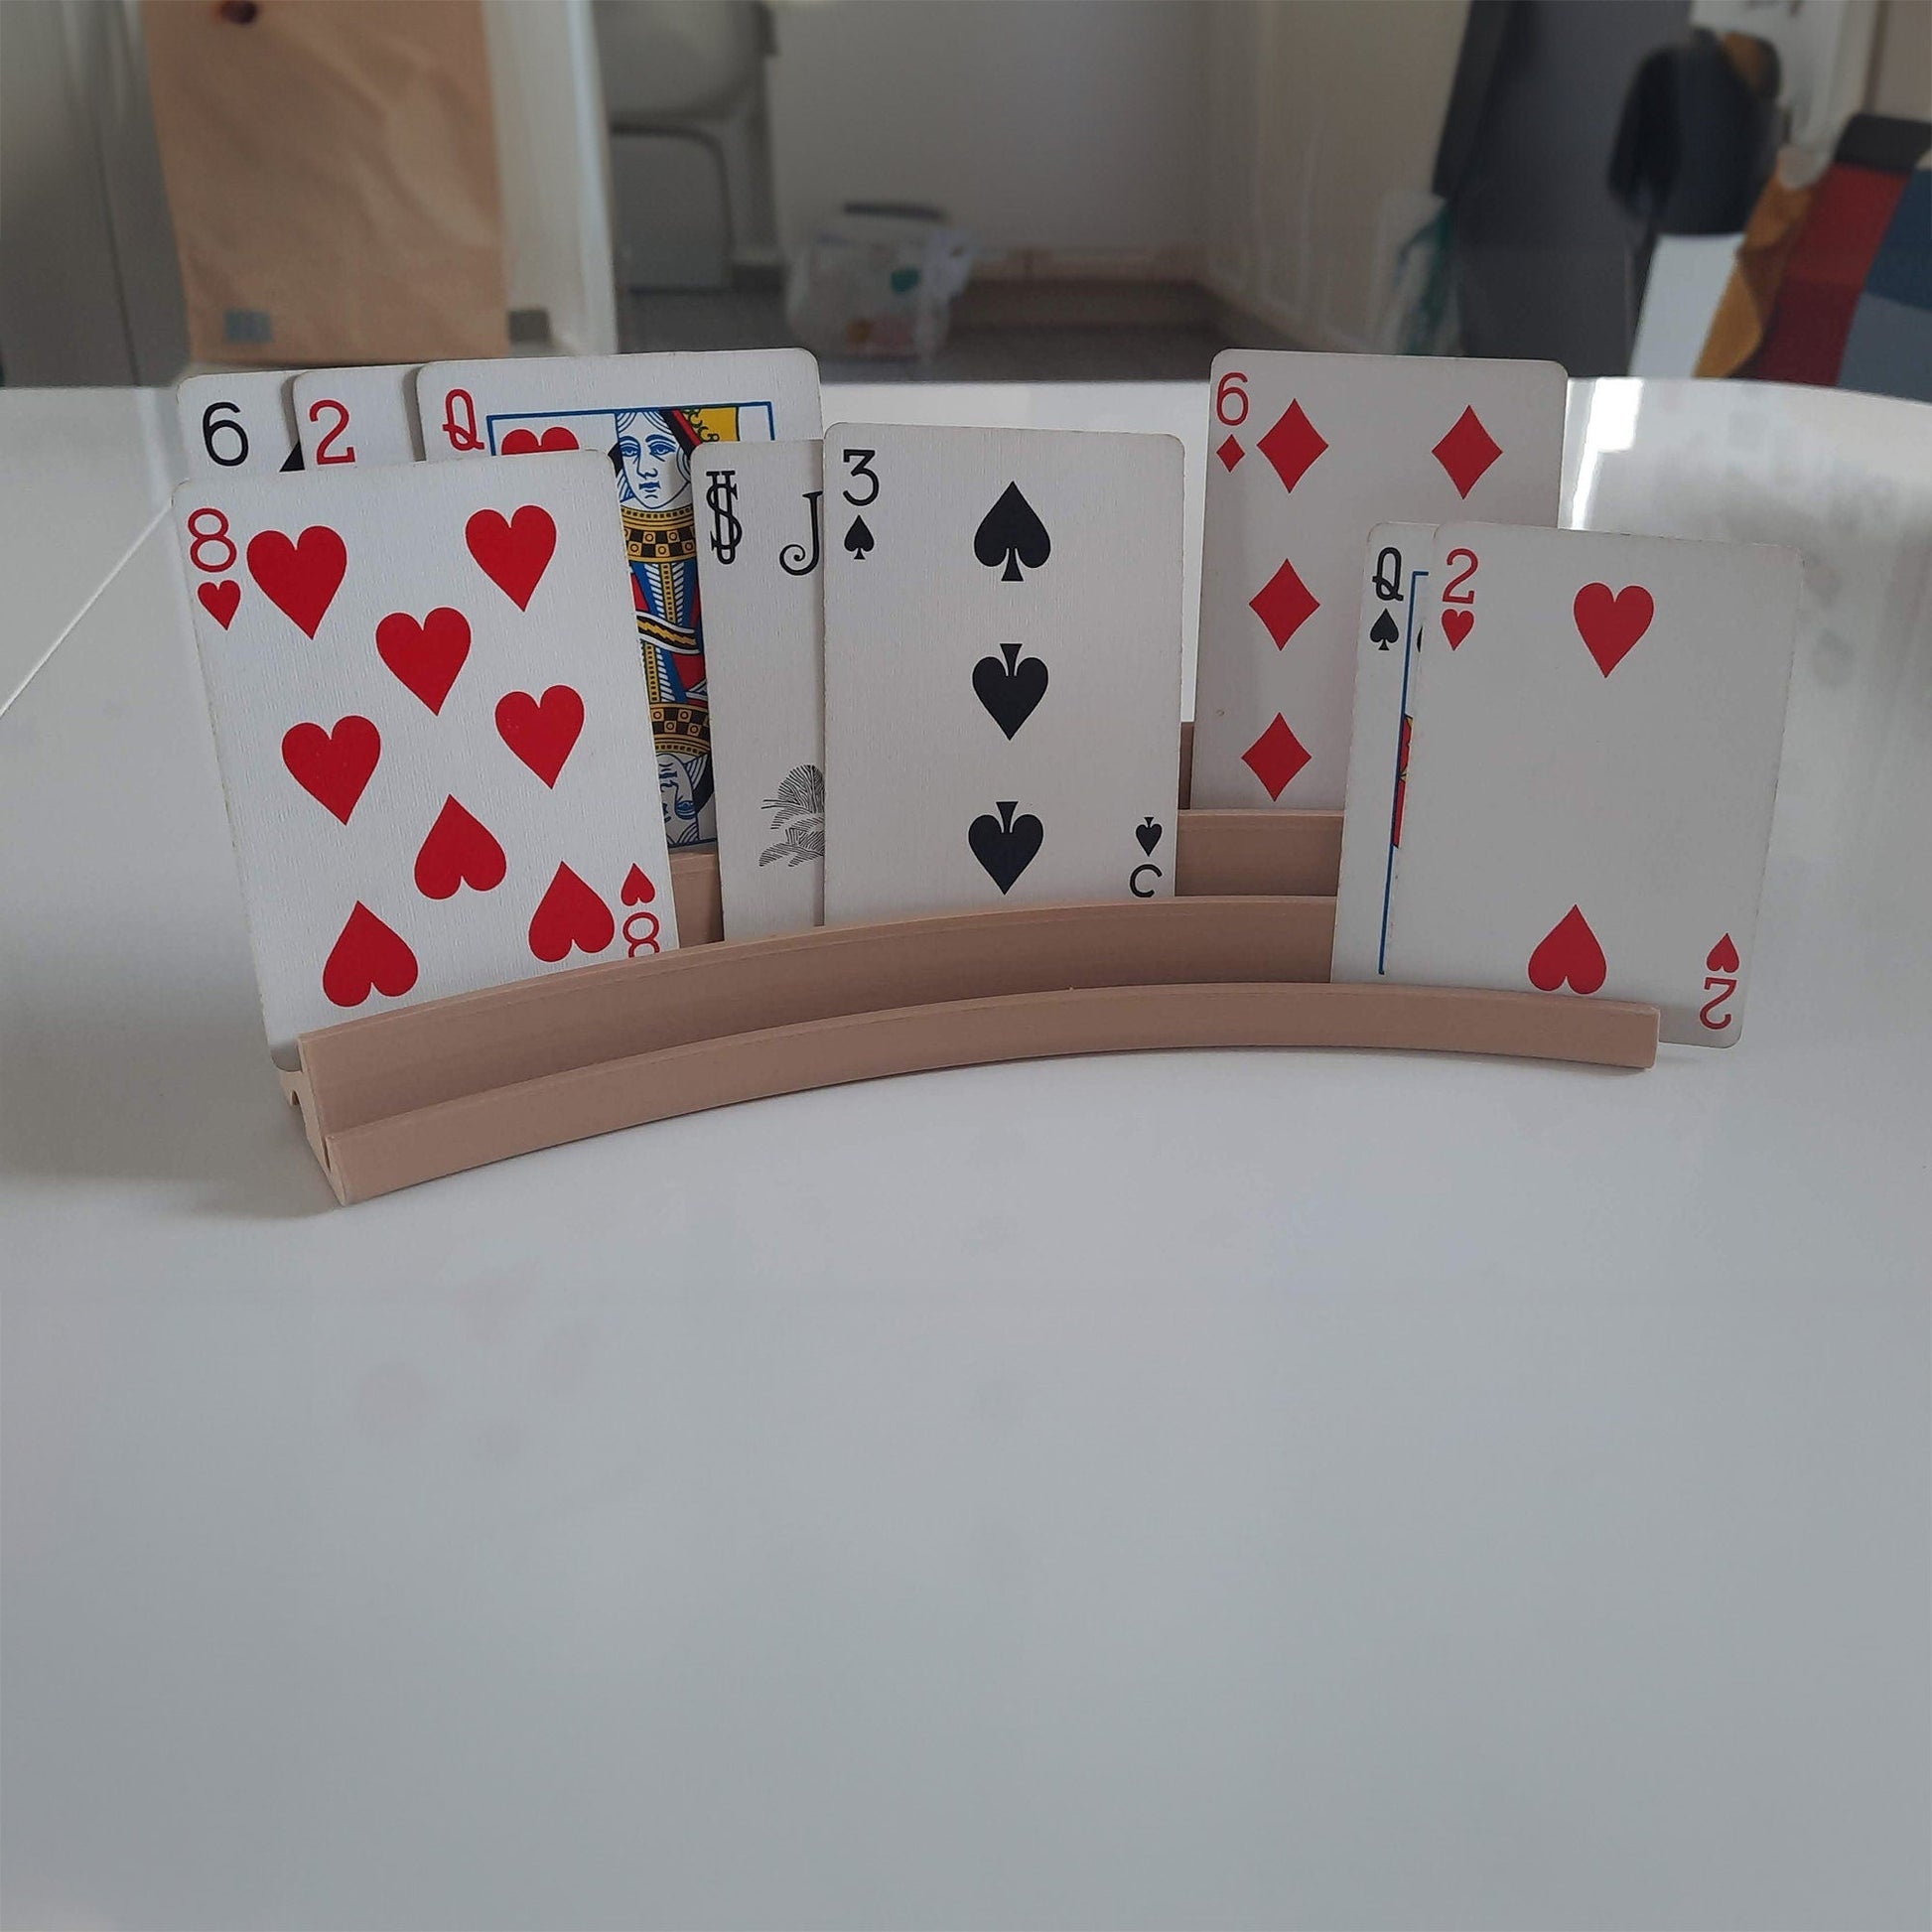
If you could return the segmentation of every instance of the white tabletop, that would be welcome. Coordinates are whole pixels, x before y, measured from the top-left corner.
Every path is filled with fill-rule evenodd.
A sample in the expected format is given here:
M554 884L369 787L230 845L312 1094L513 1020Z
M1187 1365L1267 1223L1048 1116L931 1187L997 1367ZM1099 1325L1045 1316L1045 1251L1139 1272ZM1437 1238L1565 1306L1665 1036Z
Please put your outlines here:
M1928 1919L1932 1125L1932 408L1750 385L1595 383L1573 396L1570 504L1593 525L1790 540L1808 552L1806 605L1747 1036L1729 1052L1670 1047L1645 1075L1418 1056L1247 1052L1083 1060L934 1074L743 1107L546 1153L345 1210L334 1206L269 1069L169 531L136 547L0 720L0 1921L17 1926L1219 1925L1923 1925ZM827 413L1107 423L1195 429L1204 390L933 393L894 385ZM28 492L7 565L65 532Z

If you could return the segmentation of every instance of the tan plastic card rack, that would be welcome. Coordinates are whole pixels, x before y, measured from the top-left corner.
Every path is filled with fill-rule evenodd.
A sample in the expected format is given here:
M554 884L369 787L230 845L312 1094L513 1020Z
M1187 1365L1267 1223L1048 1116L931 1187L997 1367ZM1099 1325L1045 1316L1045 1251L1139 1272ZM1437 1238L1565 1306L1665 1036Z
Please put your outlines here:
M1173 1048L1316 1046L1449 1051L1642 1068L1654 1063L1660 1019L1654 1007L1535 993L1328 983L1341 818L1338 813L1180 811L1174 899L987 910L722 943L716 859L709 851L672 857L679 950L588 967L387 1012L301 1036L299 1069L281 1076L337 1197L345 1204L545 1147L730 1104L894 1074L1071 1054Z

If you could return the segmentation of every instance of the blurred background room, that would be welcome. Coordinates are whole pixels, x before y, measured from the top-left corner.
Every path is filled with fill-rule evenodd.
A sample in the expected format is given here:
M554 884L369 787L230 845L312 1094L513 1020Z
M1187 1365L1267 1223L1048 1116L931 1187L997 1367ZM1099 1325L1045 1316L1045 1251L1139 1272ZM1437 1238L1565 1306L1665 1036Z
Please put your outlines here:
M0 6L0 366L9 385L172 383L188 367L405 361L460 354L809 345L832 379L1097 380L1199 378L1219 347L1245 345L1557 358L1575 375L1743 373L1932 394L1926 153L1932 101L1932 7L1923 0L5 0Z

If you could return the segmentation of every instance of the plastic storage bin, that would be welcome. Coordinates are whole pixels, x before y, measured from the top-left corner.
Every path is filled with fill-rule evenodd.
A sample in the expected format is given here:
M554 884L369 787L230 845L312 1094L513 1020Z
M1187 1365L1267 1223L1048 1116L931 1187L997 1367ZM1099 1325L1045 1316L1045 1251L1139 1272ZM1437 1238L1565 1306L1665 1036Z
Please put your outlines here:
M973 248L967 232L947 225L941 209L895 205L848 204L837 218L823 226L790 270L785 312L800 341L825 357L929 358L943 345L949 328L951 305L969 280Z

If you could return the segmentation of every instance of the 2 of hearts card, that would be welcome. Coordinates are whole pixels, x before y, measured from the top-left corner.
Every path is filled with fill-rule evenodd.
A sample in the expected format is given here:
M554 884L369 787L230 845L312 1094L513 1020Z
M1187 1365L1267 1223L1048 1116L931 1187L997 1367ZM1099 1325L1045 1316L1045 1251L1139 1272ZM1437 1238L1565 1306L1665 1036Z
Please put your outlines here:
M621 514L637 640L648 680L668 835L673 846L699 843L716 837L707 674L697 594L698 525L706 510L693 499L691 456L704 443L816 439L821 425L816 361L803 349L509 359L426 364L414 385L426 460L586 449L606 455Z
M1173 438L1150 435L845 424L828 429L824 443L825 915L828 924L1015 904L1164 897L1173 895L1180 684L1181 448Z
M286 1067L299 1034L410 1002L673 947L677 938L649 720L607 464L593 455L555 455L528 462L325 469L291 477L197 477L175 491L174 507L271 1048Z
M1375 838L1393 839L1400 855L1386 902L1383 975L1392 980L1624 998L1658 1006L1664 1040L1730 1045L1740 1032L1775 793L1793 650L1800 564L1795 551L1759 546L1449 523L1435 530L1428 549L1427 623L1408 670L1406 759L1401 755L1400 719L1358 712L1357 752L1399 786L1397 811L1370 818L1344 852L1335 976L1371 977L1365 928L1387 870Z
M395 464L421 461L423 452L414 396L414 382L418 364L390 364L305 371L292 379L289 395L306 468L321 468L350 464Z
M1363 539L1377 522L1477 518L1506 523L1553 525L1559 501L1566 378L1556 363L1229 350L1212 363L1191 798L1194 807L1342 808L1347 770Z

